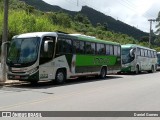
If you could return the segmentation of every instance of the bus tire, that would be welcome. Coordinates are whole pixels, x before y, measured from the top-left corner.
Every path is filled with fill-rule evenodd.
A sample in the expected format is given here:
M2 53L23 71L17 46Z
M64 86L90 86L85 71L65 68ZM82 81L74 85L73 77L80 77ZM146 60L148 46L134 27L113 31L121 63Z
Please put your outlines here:
M101 71L100 72L100 77L101 79L105 79L106 77L107 72L105 67L102 67Z
M136 67L135 74L139 74L140 72L138 64Z
M66 78L66 74L64 70L63 69L59 69L56 74L55 82L58 84L63 84L65 82Z

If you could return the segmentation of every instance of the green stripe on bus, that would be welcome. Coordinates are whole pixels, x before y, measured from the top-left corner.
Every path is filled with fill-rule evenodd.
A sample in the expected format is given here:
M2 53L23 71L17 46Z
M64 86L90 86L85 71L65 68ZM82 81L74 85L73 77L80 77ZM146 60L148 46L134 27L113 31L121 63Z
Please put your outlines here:
M76 66L90 66L105 65L115 65L117 61L117 56L112 56L114 55L110 56L101 56L87 55L77 55L76 58Z

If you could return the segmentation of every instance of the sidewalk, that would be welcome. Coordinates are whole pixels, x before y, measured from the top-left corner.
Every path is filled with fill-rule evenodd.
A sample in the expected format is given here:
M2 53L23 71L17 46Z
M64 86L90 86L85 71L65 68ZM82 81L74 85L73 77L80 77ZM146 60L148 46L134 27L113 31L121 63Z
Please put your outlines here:
M0 84L3 85L8 85L20 83L22 82L18 80L5 80L7 81L3 83L0 78Z

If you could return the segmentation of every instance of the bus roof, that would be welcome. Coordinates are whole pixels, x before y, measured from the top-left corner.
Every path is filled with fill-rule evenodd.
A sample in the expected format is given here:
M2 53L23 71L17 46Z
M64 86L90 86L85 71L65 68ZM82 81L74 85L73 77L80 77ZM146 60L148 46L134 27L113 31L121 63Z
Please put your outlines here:
M79 34L70 34L71 36L75 36L79 39L78 40L92 42L101 43L106 44L117 45L121 45L119 43L115 42L108 41L99 39L96 39L96 38L92 36L88 36Z
M55 32L35 32L31 33L26 33L14 36L13 38L20 38L33 37L42 37L46 35L49 36L57 36L57 33Z
M61 36L70 37L74 39L75 38L79 39L77 40L92 42L101 43L106 44L117 45L121 45L118 43L109 41L97 39L95 37L89 36L78 34L68 34L56 32L33 32L31 33L26 33L14 36L13 38L23 38L32 37L36 37L51 36L56 36L54 37Z
M126 48L132 48L137 47L145 49L153 50L156 51L156 50L146 47L134 44L127 44L120 46L123 48L121 49Z

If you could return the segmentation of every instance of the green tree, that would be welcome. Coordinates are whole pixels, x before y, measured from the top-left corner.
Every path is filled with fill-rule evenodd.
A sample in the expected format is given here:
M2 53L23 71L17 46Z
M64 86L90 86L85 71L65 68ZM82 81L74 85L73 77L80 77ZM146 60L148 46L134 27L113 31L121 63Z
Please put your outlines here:
M97 23L96 28L99 30L103 30L104 31L105 30L105 26L101 25L101 23Z
M57 23L58 21L59 25L63 25L61 26L69 28L71 27L71 19L68 14L66 14L62 12L63 13L58 13L56 17L57 19Z
M148 42L149 40L149 36L145 36L141 37L141 40L139 41L144 42Z
M84 15L79 13L80 14L76 14L74 18L74 21L77 22L78 22L86 24L91 24L91 23L88 18L88 17Z
M51 20L52 24L59 25L63 26L61 27L70 28L71 26L71 21L72 21L70 16L68 14L61 12L54 13L52 12L50 13L48 13L49 19Z

